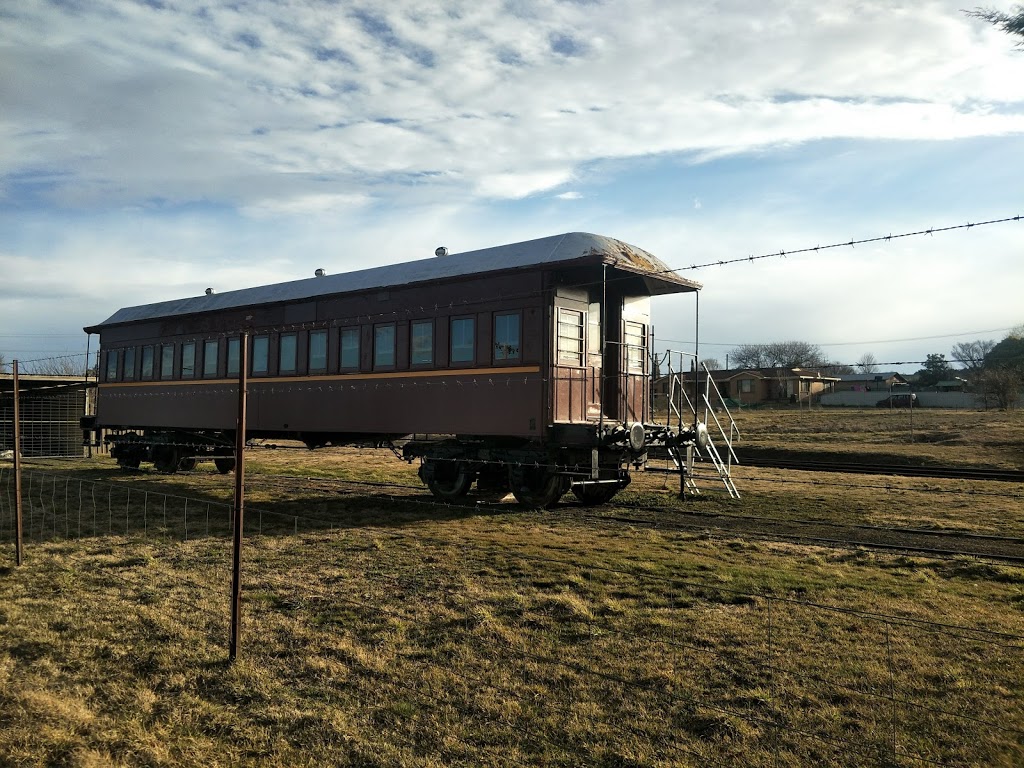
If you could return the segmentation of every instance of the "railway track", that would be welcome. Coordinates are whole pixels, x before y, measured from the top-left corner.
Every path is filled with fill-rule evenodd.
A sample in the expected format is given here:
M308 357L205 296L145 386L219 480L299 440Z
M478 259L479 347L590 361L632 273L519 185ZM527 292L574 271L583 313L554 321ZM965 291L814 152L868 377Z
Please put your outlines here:
M740 456L742 466L765 468L787 469L800 471L920 477L942 479L956 479L1024 483L1024 471L956 466L917 466L890 464L869 464L853 462L827 462L794 460Z

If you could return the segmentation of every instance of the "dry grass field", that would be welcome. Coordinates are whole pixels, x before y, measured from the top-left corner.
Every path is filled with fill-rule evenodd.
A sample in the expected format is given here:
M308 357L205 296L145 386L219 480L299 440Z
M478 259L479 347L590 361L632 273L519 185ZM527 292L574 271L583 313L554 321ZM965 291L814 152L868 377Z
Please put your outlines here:
M0 464L0 764L21 766L332 765L373 766L747 766L1024 766L1024 569L1010 562L879 551L842 543L848 523L1006 537L1011 548L1024 539L1024 491L1019 484L737 469L742 500L735 501L709 484L703 497L678 500L673 476L641 473L611 506L587 510L570 501L539 514L504 500L470 498L465 506L436 505L409 467L384 450L328 449L311 453L286 447L248 452L242 643L238 661L227 661L230 572L229 506L233 481L201 463L195 472L172 476L119 470L107 459L29 464L26 470L26 563L13 565L9 462ZM745 447L871 457L872 464L897 460L1023 468L1024 414L916 411L912 443L906 411L751 411L738 415ZM809 518L836 527L832 546L773 537L771 527ZM760 518L757 536L728 528L738 518Z

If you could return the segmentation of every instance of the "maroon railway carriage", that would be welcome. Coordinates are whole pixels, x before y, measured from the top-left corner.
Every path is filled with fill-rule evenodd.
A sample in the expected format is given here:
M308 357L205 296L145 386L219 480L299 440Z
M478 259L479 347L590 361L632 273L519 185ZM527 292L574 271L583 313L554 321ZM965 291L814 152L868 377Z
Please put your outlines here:
M570 488L585 503L603 503L629 482L629 465L642 463L648 445L692 440L650 423L650 296L699 290L700 285L677 275L652 255L615 239L584 233L570 233L453 255L440 248L435 258L310 279L121 309L104 322L84 329L100 336L99 412L90 427L114 431L112 453L124 467L151 461L165 472L194 465L196 459L215 458L220 471L231 471L242 332L248 334L248 438L298 438L311 448L370 440L382 443L405 436L445 436L404 442L404 457L421 460L420 476L436 496L450 499L465 495L475 481L481 491L512 491L523 504L548 507Z

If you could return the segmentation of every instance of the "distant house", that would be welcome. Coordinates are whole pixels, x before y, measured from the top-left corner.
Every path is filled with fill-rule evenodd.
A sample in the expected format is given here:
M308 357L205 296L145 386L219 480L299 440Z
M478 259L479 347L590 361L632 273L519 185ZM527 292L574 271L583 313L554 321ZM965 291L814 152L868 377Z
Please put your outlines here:
M936 387L936 391L941 392L965 392L968 383L965 379L958 377L954 377L954 378L937 382Z
M896 372L892 371L881 373L867 373L843 375L836 384L834 391L881 392L887 392L894 386L904 386L908 384L907 378Z
M756 369L735 369L711 371L712 380L723 398L727 398L745 405L768 403L791 403L806 402L819 395L833 391L834 384L839 381L838 377L828 376L820 371L798 368L760 368ZM667 376L655 381L655 394L667 395L668 389ZM695 374L691 372L683 375L683 381L689 395L693 390ZM703 392L706 374L698 376L698 385Z

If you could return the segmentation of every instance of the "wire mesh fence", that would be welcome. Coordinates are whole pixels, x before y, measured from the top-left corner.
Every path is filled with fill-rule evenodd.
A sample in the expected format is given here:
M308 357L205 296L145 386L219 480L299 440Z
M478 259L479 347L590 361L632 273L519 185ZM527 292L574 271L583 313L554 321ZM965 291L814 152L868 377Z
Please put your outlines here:
M408 529L348 525L333 515L256 507L248 509L243 653L278 675L322 667L344 677L343 687L325 676L301 682L311 697L330 695L333 705L353 707L374 731L369 748L492 764L908 765L1011 764L1024 753L1024 713L1014 693L1024 661L1024 636L919 618L913 607L904 616L816 603L786 594L758 593L680 568L660 569L643 560L629 565L595 552L568 551L563 542L518 539L499 529L473 540ZM203 601L182 614L215 642L224 643L229 591L231 510L229 502L155 490L142 480L109 482L32 469L24 472L25 539L32 557L50 557L47 547L69 540L112 542L115 551L148 542L147 557L121 559L114 575L103 569L105 587L123 599ZM12 535L11 469L0 467L0 543L8 545Z

